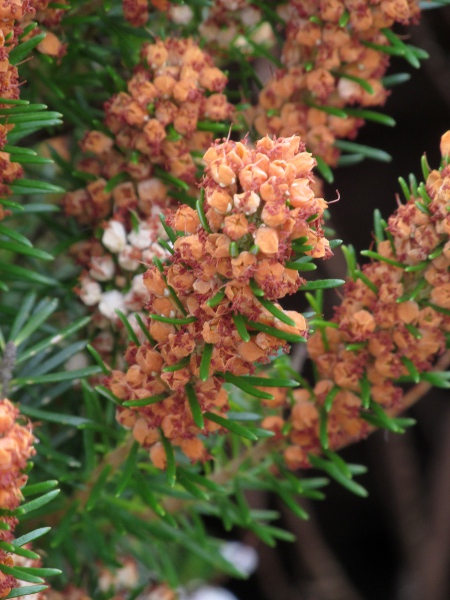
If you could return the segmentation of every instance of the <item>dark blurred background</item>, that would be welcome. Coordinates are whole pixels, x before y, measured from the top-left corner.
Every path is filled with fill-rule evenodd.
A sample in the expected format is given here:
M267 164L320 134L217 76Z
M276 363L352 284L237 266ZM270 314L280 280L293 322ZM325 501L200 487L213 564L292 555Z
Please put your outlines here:
M334 483L327 487L327 500L306 506L312 519L301 523L272 498L259 495L251 499L254 504L279 509L282 514L281 525L295 533L298 541L293 544L279 544L274 550L244 536L244 540L257 545L260 563L257 571L247 583L231 582L229 588L242 600L450 600L450 393L435 389L409 411L418 424L401 436L378 431L364 442L344 450L343 455L347 461L367 465L370 471L357 479L369 490L369 499L358 498ZM378 207L386 219L396 208L395 195L401 191L397 179L412 172L421 180L420 158L424 151L432 168L439 165L439 138L450 126L450 7L424 11L421 23L409 30L411 43L428 51L430 59L422 62L420 70L412 69L404 60L394 59L389 73L411 72L411 81L393 88L384 110L398 121L395 129L367 123L356 141L386 150L392 155L392 163L383 163L367 160L361 164L336 170L334 185L327 186L326 199L334 199L338 188L342 200L330 206L336 237L354 245L358 251L370 246L373 210ZM326 276L342 277L345 271L342 256L337 253L327 266Z

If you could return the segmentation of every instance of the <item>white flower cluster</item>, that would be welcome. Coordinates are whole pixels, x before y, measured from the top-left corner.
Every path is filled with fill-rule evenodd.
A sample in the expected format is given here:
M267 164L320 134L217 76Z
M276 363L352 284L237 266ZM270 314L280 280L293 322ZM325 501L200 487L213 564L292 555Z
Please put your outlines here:
M84 271L79 279L79 295L84 304L90 307L97 307L99 314L96 320L98 326L104 329L108 327L109 322L118 323L117 308L126 315L132 312L139 311L144 307L148 297L148 292L143 282L143 273L149 266L155 256L163 260L168 256L168 251L157 241L160 239L167 240L167 235L159 219L160 207L155 206L154 214L144 220L136 219L132 231L128 233L123 223L113 218L106 223L101 240L105 251L103 255L91 257L89 270Z

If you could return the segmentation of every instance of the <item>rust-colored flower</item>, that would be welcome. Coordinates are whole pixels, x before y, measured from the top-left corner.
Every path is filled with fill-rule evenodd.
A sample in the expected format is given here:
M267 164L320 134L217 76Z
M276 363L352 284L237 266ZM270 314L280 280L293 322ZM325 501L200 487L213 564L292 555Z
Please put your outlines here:
M425 186L426 192L417 197L414 193L388 220L387 240L377 240L380 258L362 268L362 276L346 283L342 304L336 309L332 324L311 336L308 342L309 355L316 365L320 379L312 392L302 390L302 401L308 408L294 406L289 421L291 425L285 457L288 465L295 468L308 466L308 452L320 452L318 428L319 413L325 419L330 448L336 448L364 437L369 432L370 414L376 414L377 407L396 414L402 407L403 389L396 383L399 378L416 379L419 374L430 370L436 357L445 350L446 336L450 331L450 215L449 210L450 168L447 157L442 168L431 172ZM327 414L323 415L325 400L332 389L336 395ZM441 148L445 160L449 132L442 137ZM362 410L369 411L369 418L364 420ZM313 422L309 416L315 412L318 418Z
M17 420L21 417L18 410L8 399L2 399L0 403L0 508L12 511L18 507L22 499L21 489L28 479L24 472L28 460L34 453L33 440L30 423L22 424ZM9 527L0 531L0 540L10 543L14 540L14 530L18 521L14 516L1 516L0 520ZM0 598L7 596L13 587L17 586L16 580L13 576L0 572ZM5 549L0 549L0 563L9 566L13 566L14 562L12 557Z
M337 0L322 2L298 0L292 0L278 10L287 23L286 38L281 59L284 67L277 70L261 90L257 111L251 111L250 119L260 135L268 134L285 136L300 134L311 152L332 166L337 164L339 152L333 143L339 138L354 138L363 123L363 119L350 114L344 118L326 111L326 107L340 110L354 106L367 107L384 105L388 93L381 82L389 63L388 56L373 46L388 46L390 43L383 30L392 27L396 22L407 23L415 22L419 14L419 3L415 0L372 2L365 0Z
M131 344L125 357L130 368L125 372L116 370L108 381L111 391L122 401L138 404L119 408L117 418L125 427L131 427L137 440L150 450L150 457L156 466L164 468L166 460L162 434L194 461L208 458L201 438L219 427L213 420L198 416L210 412L225 418L228 409L226 393L222 386L227 375L240 376L255 373L255 362L266 363L281 349L288 350L287 340L300 340L307 332L307 323L303 316L293 311L285 311L278 303L279 299L296 291L303 281L295 267L296 245L307 244L301 254L326 258L332 254L322 232L322 218L326 202L311 191L314 160L297 137L282 139L263 138L252 148L245 142L216 142L204 155L206 167L202 188L204 196L197 211L184 206L168 217L168 222L177 233L173 246L174 253L162 270L155 266L144 274L144 283L149 293L148 312L148 330L155 342L146 342L137 347ZM303 187L301 207L292 199L298 197L299 184ZM145 398L156 398L146 404Z
M120 219L127 216L130 210L139 210L141 215L150 213L154 204L161 206L174 204L167 187L155 170L159 169L178 179L181 186L190 185L190 193L195 196L196 173L198 166L197 154L205 151L212 142L212 133L199 130L198 122L206 121L229 121L233 110L223 93L228 77L214 65L211 57L191 39L169 39L144 45L141 53L142 61L129 81L127 92L120 92L105 104L104 124L110 134L97 130L88 132L80 144L85 156L78 168L92 175L93 181L84 188L66 194L63 201L66 214L74 217L82 224L94 225L113 214Z

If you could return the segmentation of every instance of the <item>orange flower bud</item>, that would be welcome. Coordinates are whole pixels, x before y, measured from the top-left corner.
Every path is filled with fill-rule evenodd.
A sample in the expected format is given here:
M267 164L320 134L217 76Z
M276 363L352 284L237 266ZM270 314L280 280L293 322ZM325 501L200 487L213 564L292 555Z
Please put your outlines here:
M209 195L208 195L206 200L209 206L213 208L220 214L226 214L230 212L233 206L233 202L231 196L224 190L216 189Z
M278 251L279 240L277 231L274 228L261 226L254 234L255 244L259 247L260 251L264 253L269 255L276 254Z
M167 462L166 454L163 446L161 442L157 442L151 446L149 454L151 460L154 466L161 470L163 470L166 468Z
M143 282L146 287L150 293L154 294L159 297L164 297L169 295L166 284L162 275L157 269L156 267L153 267L144 274Z

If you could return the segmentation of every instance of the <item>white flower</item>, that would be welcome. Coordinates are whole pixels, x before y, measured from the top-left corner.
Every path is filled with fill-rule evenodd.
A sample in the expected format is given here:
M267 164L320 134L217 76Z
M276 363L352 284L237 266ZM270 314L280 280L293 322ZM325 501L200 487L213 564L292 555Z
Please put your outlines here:
M112 279L114 275L115 271L115 265L113 260L111 256L101 256L99 257L93 257L91 260L91 268L89 272L90 276L94 279L98 281L107 281Z
M193 11L190 7L185 5L186 6L174 6L170 8L170 17L175 24L181 25L185 25L189 24L192 19L193 15Z
M252 32L251 37L252 41L260 45L270 44L273 42L274 38L272 29L269 23L264 22L259 26Z
M132 281L132 285L130 291L126 294L124 298L125 304L128 310L133 311L142 309L144 305L148 299L149 293L143 282L143 274L134 277Z
M242 51L247 51L250 49L250 45L246 37L242 35L238 35L233 41L233 47ZM221 187L224 187L220 183Z
M126 245L121 251L118 258L119 265L124 269L130 271L134 271L141 265L140 260L141 256L139 251L139 259L136 258L136 250L130 245Z
M154 251L150 249L147 249L142 252L142 263L147 266L152 264L152 261L155 255Z
M126 312L124 297L119 291L115 290L110 290L112 291L104 292L101 296L101 300L99 304L99 310L101 314L110 320L116 321L118 317L115 312L116 309Z
M157 237L157 232L146 222L140 223L137 231L133 231L128 235L128 239L131 245L141 250L143 250L150 247L153 242Z
M344 100L349 101L353 100L354 95L358 98L361 92L361 88L358 83L349 80L344 78L341 78L338 83L337 88L338 95Z
M243 24L248 27L251 27L261 22L261 12L259 9L252 7L246 7L240 11L240 19Z
M87 277L83 277L80 281L81 286L79 294L81 299L85 305L90 306L97 304L101 300L102 292L101 286L96 282Z
M151 249L156 256L162 259L163 258L167 258L165 257L169 256L169 252L159 244L155 242L151 245ZM173 244L170 242L168 242L169 247L173 247Z
M220 552L223 557L246 576L248 576L256 570L258 563L258 555L255 549L250 546L244 544L236 541L231 541L223 544L220 548Z
M132 282L131 288L134 293L147 297L149 293L144 283L144 278L143 274L140 274L133 277Z
M109 250L114 253L118 253L125 247L126 243L126 231L124 225L118 221L114 220L110 220L103 234L102 241L105 247Z

